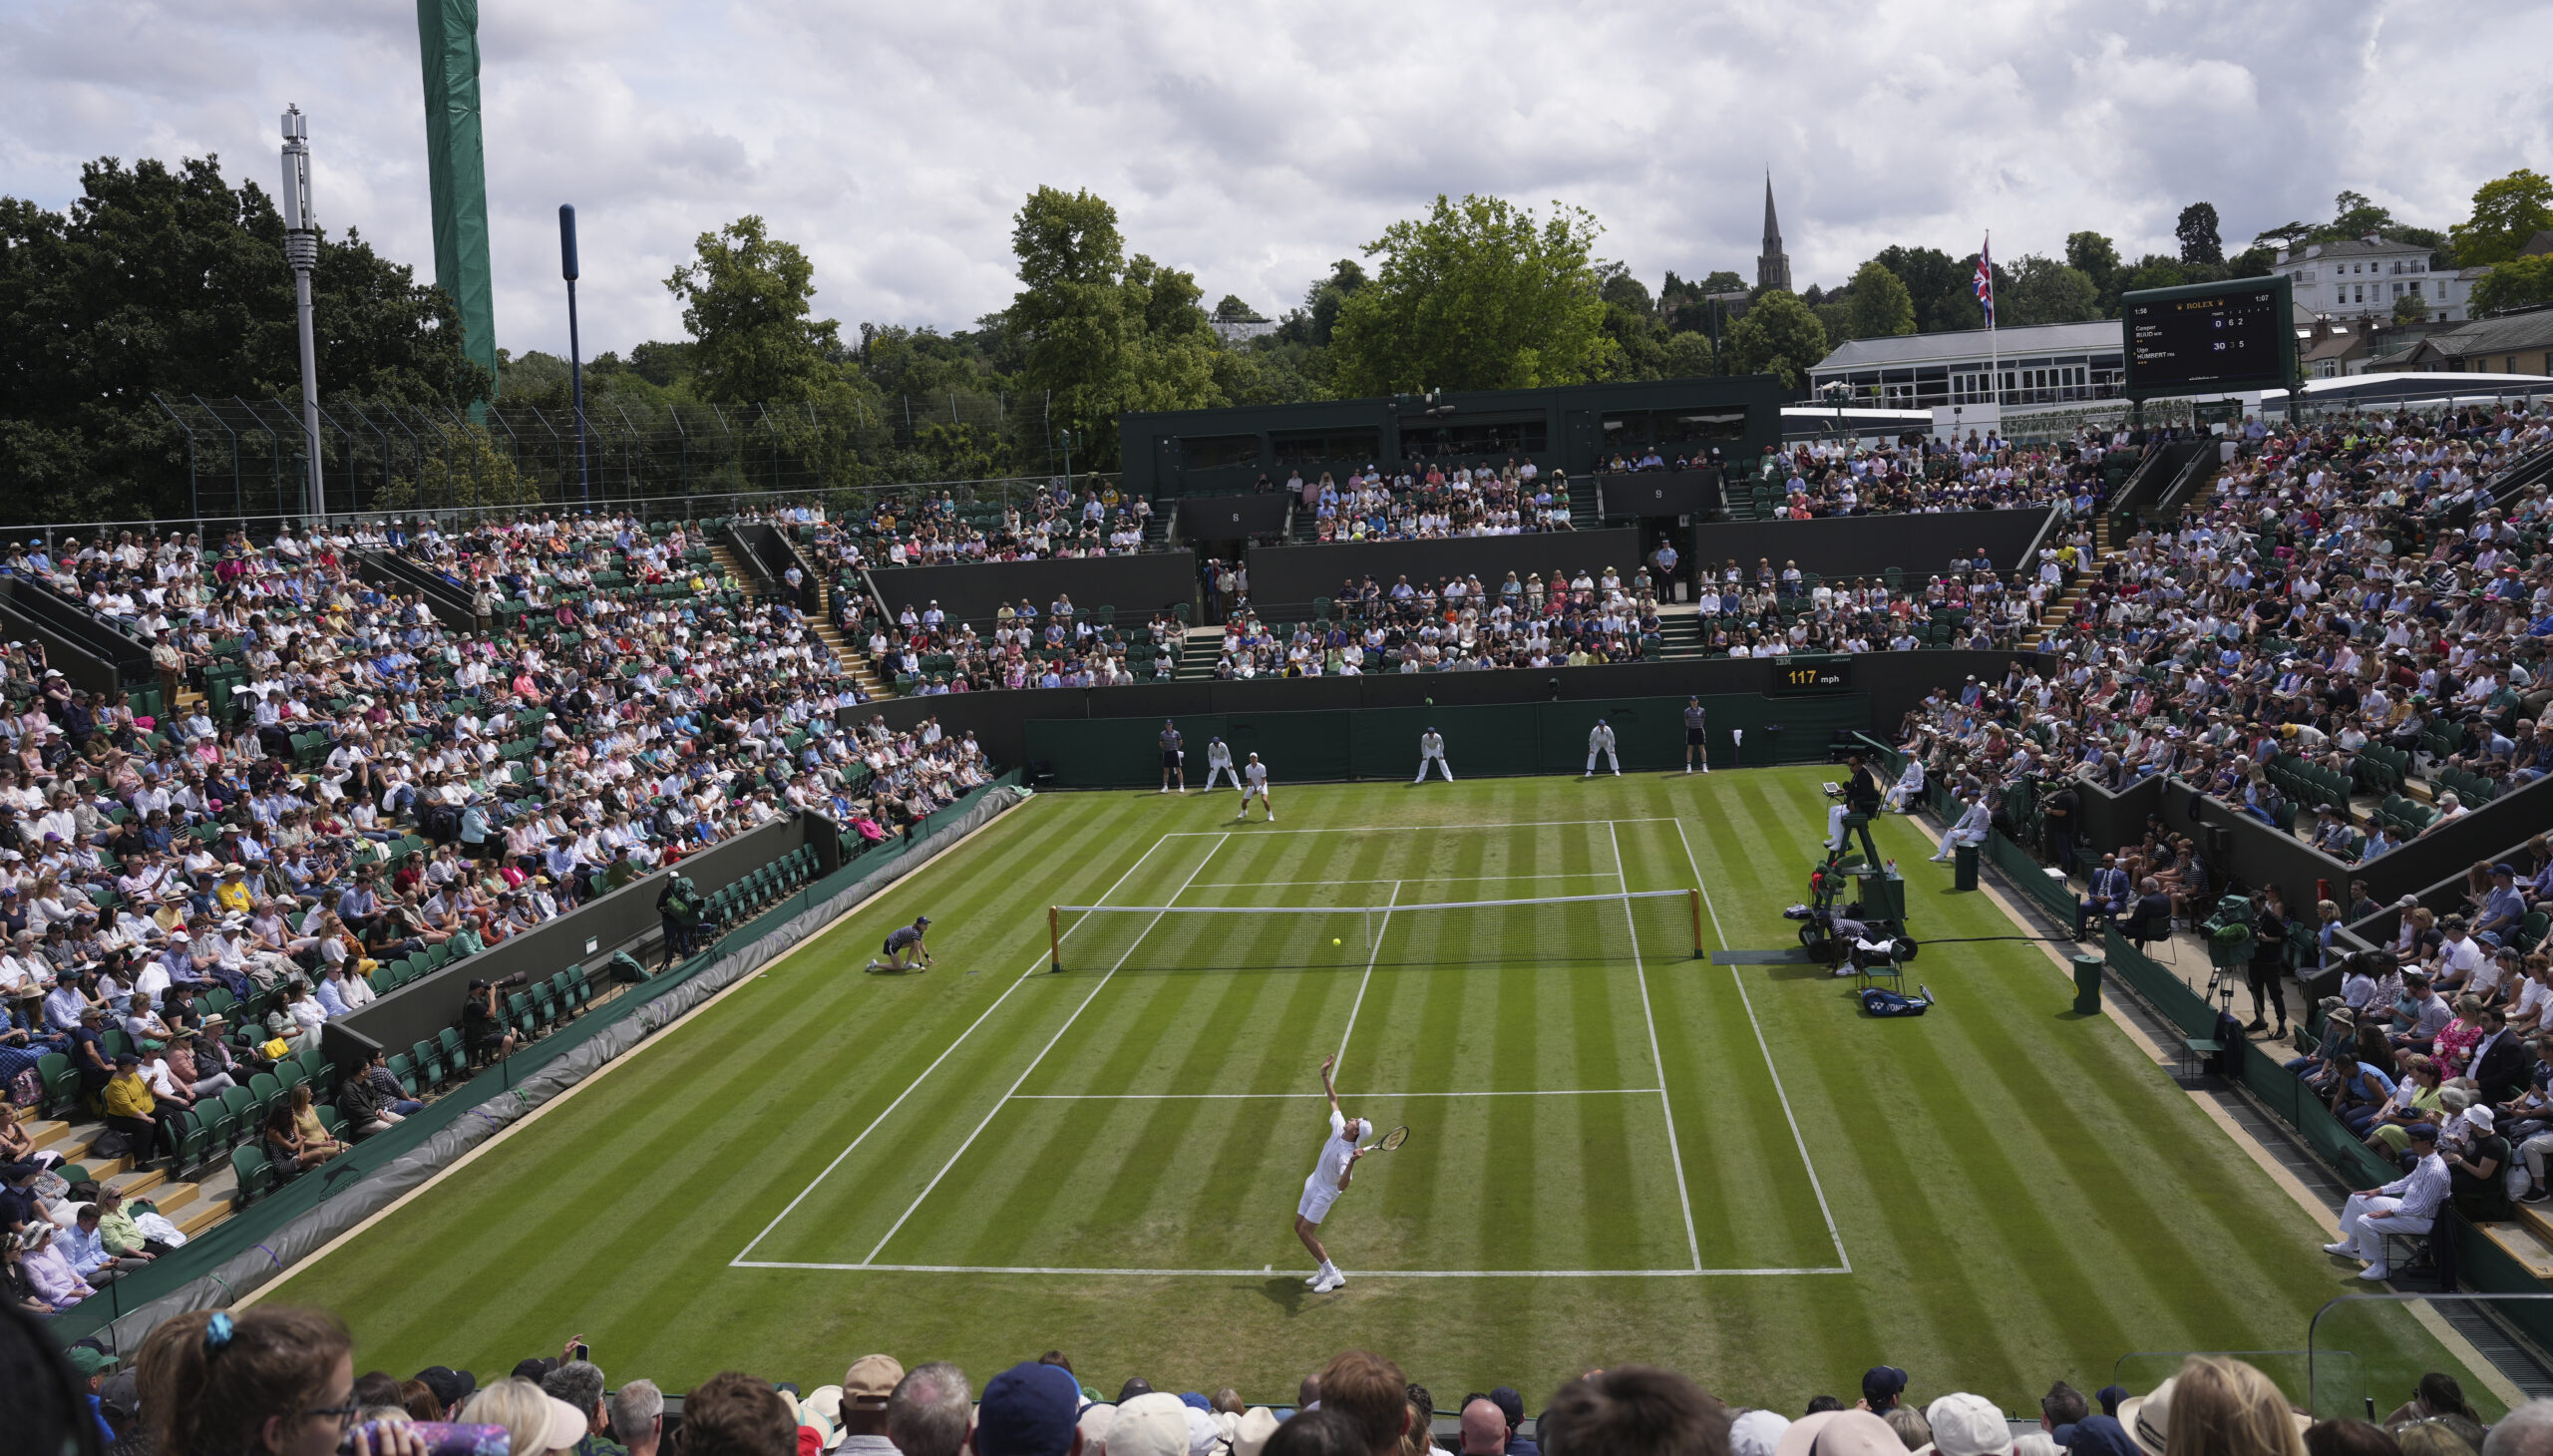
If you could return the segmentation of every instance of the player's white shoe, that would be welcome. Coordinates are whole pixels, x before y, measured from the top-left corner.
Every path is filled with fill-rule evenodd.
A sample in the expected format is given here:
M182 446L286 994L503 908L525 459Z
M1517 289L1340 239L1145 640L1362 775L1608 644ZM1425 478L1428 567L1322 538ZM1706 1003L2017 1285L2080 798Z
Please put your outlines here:
M1275 823L1275 817L1272 810L1267 816L1267 823Z
M1327 1271L1317 1271L1312 1274L1304 1279L1305 1284L1316 1288L1324 1282L1327 1277Z
M1315 1292L1326 1292L1335 1290L1343 1286L1347 1278L1343 1272L1332 1270L1323 1278L1321 1282L1313 1286Z

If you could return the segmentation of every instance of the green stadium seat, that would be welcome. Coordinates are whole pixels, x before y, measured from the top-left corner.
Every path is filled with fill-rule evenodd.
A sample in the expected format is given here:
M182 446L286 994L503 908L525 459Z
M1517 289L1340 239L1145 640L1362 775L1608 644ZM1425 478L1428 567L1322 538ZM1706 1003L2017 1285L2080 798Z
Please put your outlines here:
M249 1143L232 1148L229 1158L238 1184L233 1198L236 1206L244 1208L273 1190L278 1176L259 1145Z

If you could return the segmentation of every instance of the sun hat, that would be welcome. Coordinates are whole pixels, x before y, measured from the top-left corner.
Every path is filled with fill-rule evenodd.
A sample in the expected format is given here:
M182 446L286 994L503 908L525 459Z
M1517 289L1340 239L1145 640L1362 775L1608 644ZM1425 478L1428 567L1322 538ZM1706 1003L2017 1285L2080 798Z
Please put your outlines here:
M1925 1449L1941 1456L1996 1456L2012 1450L2010 1430L2001 1410L1985 1397L1965 1392L1957 1392L1937 1398L1925 1412L1935 1440Z
M1849 1409L1821 1412L1789 1424L1774 1449L1774 1456L1907 1456L1908 1449L1886 1421L1866 1410ZM2158 1449L2153 1456L2163 1456Z
M1106 1434L1107 1449L1116 1456L1187 1456L1191 1445L1190 1408L1176 1395L1158 1391L1140 1395L1118 1407Z
M2117 1419L2138 1448L2150 1456L2166 1456L2169 1421L2169 1408L2177 1376L2165 1378L2145 1396L2129 1396L2120 1403Z

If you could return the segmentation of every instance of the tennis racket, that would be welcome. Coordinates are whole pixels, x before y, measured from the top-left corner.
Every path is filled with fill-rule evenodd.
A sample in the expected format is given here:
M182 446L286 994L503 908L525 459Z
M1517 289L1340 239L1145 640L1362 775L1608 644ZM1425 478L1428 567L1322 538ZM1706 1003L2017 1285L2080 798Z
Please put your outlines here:
M1395 1128L1385 1134L1374 1143L1360 1150L1364 1152L1389 1152L1398 1150L1407 1140L1409 1133L1407 1126L1403 1125Z

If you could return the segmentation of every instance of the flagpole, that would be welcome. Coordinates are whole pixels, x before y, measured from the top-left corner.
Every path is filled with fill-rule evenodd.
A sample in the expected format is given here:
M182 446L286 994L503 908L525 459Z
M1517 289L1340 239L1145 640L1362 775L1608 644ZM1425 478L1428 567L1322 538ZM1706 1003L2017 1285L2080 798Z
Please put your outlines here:
M1988 290L1987 321L1990 349L1990 377L1997 416L1994 428L1997 438L2001 438L2001 410L2004 402L2000 366L2000 352L1996 329L1996 310L1993 299L1993 278L1991 264L1991 228L1984 233L1980 264Z

